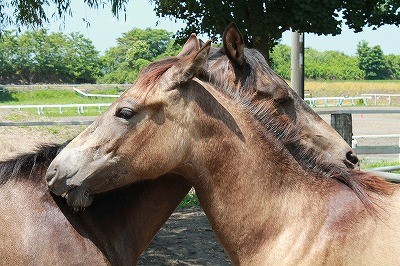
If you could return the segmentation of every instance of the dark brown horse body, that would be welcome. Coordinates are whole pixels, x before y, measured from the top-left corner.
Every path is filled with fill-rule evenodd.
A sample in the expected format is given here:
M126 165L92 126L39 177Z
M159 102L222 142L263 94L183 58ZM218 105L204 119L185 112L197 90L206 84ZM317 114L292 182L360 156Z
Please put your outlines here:
M194 186L205 211L215 232L235 265L396 265L400 260L400 229L394 225L400 215L400 198L399 187L386 182L373 175L352 169L347 169L331 160L329 154L304 144L298 139L307 139L306 133L298 124L282 118L284 100L265 102L259 100L270 88L265 68L256 66L258 57L254 56L254 51L244 49L240 34L235 27L230 27L224 37L224 48L229 60L224 67L229 75L223 76L227 84L221 80L220 75L210 72L210 43L204 44L201 49L180 58L169 59L154 63L144 70L136 83L93 124L70 143L55 159L49 167L46 178L52 191L67 198L72 206L90 206L93 195L145 180L153 180L167 173L180 174ZM251 91L252 86L260 89Z
M0 162L0 259L2 265L103 265L111 263L113 265L133 265L157 232L189 190L191 186L181 178L172 176L152 182L145 182L100 195L92 206L83 211L77 212L67 205L63 198L51 195L48 190L44 177L47 167L54 158L61 147L57 145L44 147L36 153L24 155L9 161Z

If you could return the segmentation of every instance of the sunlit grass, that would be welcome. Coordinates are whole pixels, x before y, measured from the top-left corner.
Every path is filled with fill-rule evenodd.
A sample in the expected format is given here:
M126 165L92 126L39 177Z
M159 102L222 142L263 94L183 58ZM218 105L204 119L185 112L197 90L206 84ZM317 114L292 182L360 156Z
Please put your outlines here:
M377 93L384 94L388 93L395 94L400 94L400 80L392 81L394 80L374 81L320 81L306 80L305 83L305 90L311 93L313 97L326 96L355 96L359 95L363 93Z
M0 105L21 105L52 104L63 104L102 103L108 103L112 102L116 100L115 98L105 98L85 97L73 91L69 90L34 90L30 91L12 91L3 93L2 91L0 94ZM110 90L92 91L90 93L97 94L112 94L116 95L119 93L117 89L108 89Z
M179 205L178 208L187 208L196 206L200 206L199 200L195 192L191 192L189 193L188 193Z
M360 166L361 170L365 170L380 167L391 166L395 166L400 165L400 162L398 161L388 161L384 160L371 162L366 162L362 160L361 159ZM395 171L392 173L400 173L400 171Z

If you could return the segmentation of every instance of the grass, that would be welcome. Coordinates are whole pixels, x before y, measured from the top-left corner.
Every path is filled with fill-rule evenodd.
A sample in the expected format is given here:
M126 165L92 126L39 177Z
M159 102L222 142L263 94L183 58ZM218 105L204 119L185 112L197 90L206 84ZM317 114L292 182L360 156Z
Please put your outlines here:
M178 208L187 208L196 206L200 206L199 200L196 193L190 193L192 192L188 193L179 205Z
M109 103L115 101L115 98L100 98L84 97L71 90L35 90L31 91L15 91L0 93L0 105L24 105L28 104L32 105L39 104L59 104L100 103ZM118 91L115 89L108 89L110 90L92 91L90 93L97 94L118 94Z
M364 162L362 159L360 163L361 169L361 170L365 170L373 168L389 166L396 166L400 164L398 161L387 161L385 160L373 162ZM395 171L392 173L400 173L400 171Z
M305 80L305 89L311 93L313 97L330 96L354 96L359 95L363 93L383 93L400 94L400 80L369 81L323 81Z
M0 93L0 105L29 105L52 104L87 104L106 103L110 103L116 100L115 98L100 98L84 97L70 90L34 90L30 91L15 91ZM62 114L60 114L58 108L44 108L44 115L50 117L61 117L76 116L78 115L77 108L62 108ZM85 107L83 116L95 116L99 115L99 111L97 107ZM118 94L119 92L117 89L99 90L100 91L92 90L91 93L96 94ZM34 108L30 109L24 109L24 112L31 114L37 114L37 110ZM102 107L102 111L106 110L107 107ZM9 119L13 121L19 121L12 118Z

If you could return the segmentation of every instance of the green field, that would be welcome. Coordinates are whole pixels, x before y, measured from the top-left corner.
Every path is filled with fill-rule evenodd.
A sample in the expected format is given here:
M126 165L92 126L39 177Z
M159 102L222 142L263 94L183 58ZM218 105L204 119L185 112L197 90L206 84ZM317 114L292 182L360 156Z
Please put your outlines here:
M31 91L12 91L0 92L0 105L24 105L31 104L29 105L42 104L64 104L97 103L102 103L113 102L116 98L100 98L86 97L82 96L71 90L33 90ZM119 94L119 91L116 89L110 89L106 90L96 91L92 91L89 93L98 94Z
M16 91L0 92L0 105L29 105L52 104L87 104L106 103L110 103L116 100L116 98L107 98L85 97L71 90L34 90L30 91ZM44 108L44 115L49 117L72 116L77 116L78 112L76 107L72 108L63 108L61 115L58 108ZM98 108L99 107L85 107L83 116L96 116L100 114ZM89 93L96 94L107 94L116 95L121 92L116 89L110 89L106 90L93 90ZM37 114L37 109L34 108L30 109L23 109L21 113L25 113ZM100 111L104 111L108 107L102 107ZM10 119L14 121L19 121L14 119Z
M312 94L313 97L329 96L355 96L359 95L363 93L394 94L400 94L400 80L393 80L371 81L325 81L305 80L305 90Z

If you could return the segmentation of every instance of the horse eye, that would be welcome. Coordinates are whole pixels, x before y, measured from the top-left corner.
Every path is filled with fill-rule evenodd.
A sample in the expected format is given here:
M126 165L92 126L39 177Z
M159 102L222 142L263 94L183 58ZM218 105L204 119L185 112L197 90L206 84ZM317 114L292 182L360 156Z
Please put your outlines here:
M124 108L119 109L116 114L117 117L122 118L127 120L133 117L136 113L131 109L126 107L122 107Z

